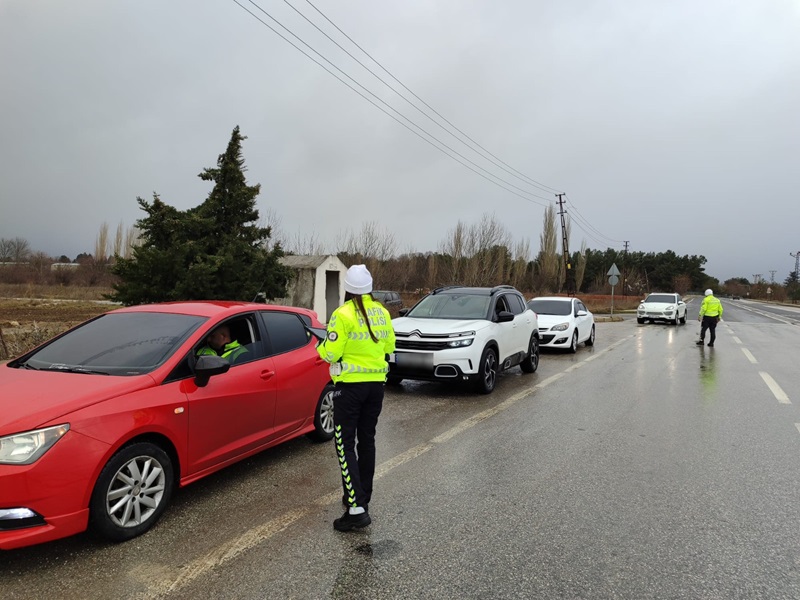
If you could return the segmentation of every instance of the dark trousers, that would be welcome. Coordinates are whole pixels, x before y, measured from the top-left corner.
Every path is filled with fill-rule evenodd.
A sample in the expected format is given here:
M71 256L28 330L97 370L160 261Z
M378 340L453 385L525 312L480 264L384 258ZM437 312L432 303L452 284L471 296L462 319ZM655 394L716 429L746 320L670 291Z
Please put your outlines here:
M716 325L718 321L718 317L703 316L701 324L700 341L704 340L706 330L708 329L710 332L710 343L714 344L716 335L715 332Z
M349 506L367 508L371 498L376 460L375 435L377 422L381 411L384 394L384 382L360 382L358 383L336 383L334 397L334 418L336 450L341 470L344 495Z

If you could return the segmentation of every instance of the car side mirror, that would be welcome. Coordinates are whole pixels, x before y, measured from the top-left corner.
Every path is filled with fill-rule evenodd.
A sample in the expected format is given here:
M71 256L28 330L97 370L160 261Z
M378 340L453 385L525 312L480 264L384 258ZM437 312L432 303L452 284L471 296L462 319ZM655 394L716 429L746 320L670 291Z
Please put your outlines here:
M221 357L213 355L202 355L197 358L194 369L195 375L195 384L199 387L204 387L208 384L210 377L227 372L230 368L230 363L225 359Z
M410 309L408 308L401 308L398 313L400 317L401 316L405 316L408 313Z
M579 310L576 315L577 317L581 317L589 315L588 314L587 312L583 310Z
M514 320L514 314L508 311L500 311L497 315L497 322L509 322Z
M324 341L327 336L327 330L321 328L313 327L306 325L305 328L309 333L320 341Z

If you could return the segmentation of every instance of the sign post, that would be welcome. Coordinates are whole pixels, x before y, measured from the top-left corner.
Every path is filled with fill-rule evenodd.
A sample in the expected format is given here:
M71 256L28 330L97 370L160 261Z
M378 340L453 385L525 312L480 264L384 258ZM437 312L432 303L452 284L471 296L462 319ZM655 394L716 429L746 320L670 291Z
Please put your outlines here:
M608 281L611 286L611 316L613 321L614 299L614 288L619 282L619 278L620 272L617 267L615 262L609 270L607 274L609 276Z

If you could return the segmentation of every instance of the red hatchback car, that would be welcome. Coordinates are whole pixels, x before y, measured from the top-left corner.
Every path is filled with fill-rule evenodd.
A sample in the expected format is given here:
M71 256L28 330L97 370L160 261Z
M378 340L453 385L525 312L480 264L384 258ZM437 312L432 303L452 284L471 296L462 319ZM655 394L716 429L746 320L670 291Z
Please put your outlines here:
M237 461L304 433L321 442L333 437L333 401L328 366L317 356L315 333L324 328L312 311L299 308L246 303L209 301L156 304L114 310L83 323L0 368L0 549L11 549L65 537L89 529L117 542L139 535L153 526L165 509L176 486L184 486ZM231 362L218 356L196 356L211 331L223 323L229 327L233 338L246 348Z

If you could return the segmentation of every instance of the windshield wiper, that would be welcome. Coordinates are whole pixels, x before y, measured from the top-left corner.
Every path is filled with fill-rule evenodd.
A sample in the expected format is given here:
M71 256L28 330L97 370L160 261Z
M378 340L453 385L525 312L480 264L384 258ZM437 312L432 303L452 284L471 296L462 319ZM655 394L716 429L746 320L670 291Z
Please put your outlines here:
M37 370L43 371L64 372L86 374L105 375L109 375L108 372L96 370L88 369L84 367L76 366L50 366L52 367L42 368Z
M24 363L18 363L17 368L29 370L39 370L38 368L34 367L33 366L26 362Z

